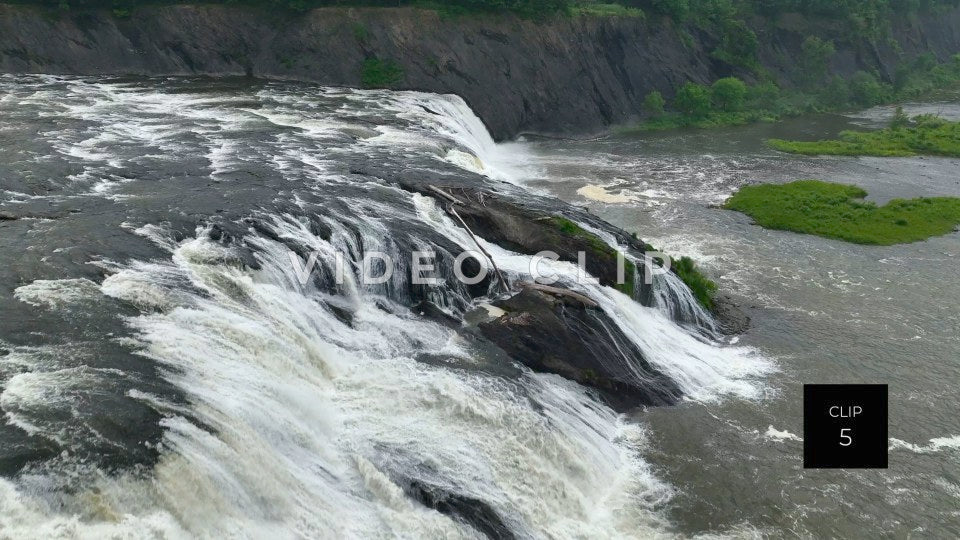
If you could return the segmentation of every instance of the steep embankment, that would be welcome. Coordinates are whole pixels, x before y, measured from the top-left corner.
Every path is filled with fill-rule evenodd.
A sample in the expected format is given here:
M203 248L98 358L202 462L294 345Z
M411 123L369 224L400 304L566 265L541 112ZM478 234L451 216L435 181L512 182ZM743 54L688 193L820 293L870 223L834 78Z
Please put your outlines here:
M0 5L0 71L70 74L246 74L261 77L298 79L334 85L359 86L363 61L372 57L397 61L405 73L397 87L461 95L500 140L525 131L544 133L589 133L638 114L643 96L655 88L667 95L685 81L709 82L738 70L708 55L716 46L716 38L698 30L680 31L667 19L566 17L540 23L508 17L445 19L433 12L406 8L374 9L324 8L304 14L284 16L244 7L179 5L136 9L129 17L117 18L108 12L58 13L20 5ZM760 59L775 75L789 75L805 36L820 34L839 43L833 69L845 75L864 68L890 73L900 57L893 47L847 41L839 27L788 15L776 23L754 21L761 41ZM960 50L960 8L938 16L894 23L893 34L905 55L929 49L944 59Z

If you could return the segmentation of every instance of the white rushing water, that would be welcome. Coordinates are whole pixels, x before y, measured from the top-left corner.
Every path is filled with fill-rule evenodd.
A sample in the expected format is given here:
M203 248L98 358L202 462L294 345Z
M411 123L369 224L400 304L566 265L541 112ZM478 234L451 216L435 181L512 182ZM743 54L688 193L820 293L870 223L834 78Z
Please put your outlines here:
M518 537L609 538L668 535L669 524L661 512L673 493L642 459L648 441L643 424L617 415L579 386L560 377L527 372L515 381L476 368L478 352L452 329L423 319L387 297L391 285L363 285L357 282L358 254L364 250L392 251L389 220L417 220L468 250L474 242L427 197L405 193L410 206L362 209L372 201L349 202L361 218L349 225L361 232L362 247L344 224L331 219L329 240L312 233L305 221L288 213L262 215L280 238L292 239L320 254L317 268L333 273L337 252L354 260L340 296L334 298L310 285L301 285L284 244L252 233L247 239L262 266L254 271L230 263L237 255L198 230L193 238L181 239L157 226L133 227L168 254L164 260L101 263L110 273L100 286L85 280L41 280L18 288L16 298L44 309L102 294L137 307L141 314L126 319L138 347L187 398L184 404L134 390L129 395L162 411L164 431L158 464L148 473L100 474L76 492L50 497L40 474L0 481L0 538L43 537L453 538L482 536L479 530L417 503L403 492L403 483L413 481L486 503ZM351 181L332 174L323 161L376 146L399 155L426 154L499 180L509 180L509 169L497 166L499 151L481 123L460 98L408 92L324 90L344 101L338 120L303 105L308 99L295 91L262 90L259 95L271 105L243 111L217 100L77 82L72 92L106 92L93 103L54 113L102 122L152 144L175 144L179 118L190 117L206 128L195 131L211 164L211 178L235 168L242 159L271 159L279 175L304 167L320 195L331 184ZM757 398L770 364L750 349L720 346L676 324L668 314L695 306L688 291L670 278L658 284L658 307L645 307L609 287L575 283L577 268L570 263L544 262L563 282L593 297L654 366L671 376L691 399ZM367 111L404 118L409 124L379 124L351 148L321 154L302 148L303 143L360 127L341 118ZM59 399L49 386L82 382L42 380L25 372L9 381L0 397L4 410L29 410L31 400ZM109 153L110 135L64 141L62 152L84 162L98 175L124 162ZM273 156L244 155L230 136L265 121L294 130L296 136L278 137ZM526 279L531 258L485 243L498 265L515 280ZM163 116L148 122L125 113L131 108ZM349 310L353 324L346 324L330 304ZM419 361L427 353L441 362Z

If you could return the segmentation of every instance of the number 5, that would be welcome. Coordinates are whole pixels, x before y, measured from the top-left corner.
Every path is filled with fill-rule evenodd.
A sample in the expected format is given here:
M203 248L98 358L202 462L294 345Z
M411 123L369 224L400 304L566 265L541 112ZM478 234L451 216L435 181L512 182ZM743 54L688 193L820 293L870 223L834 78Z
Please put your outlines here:
M852 437L844 433L852 430L849 428L844 428L840 430L841 441L839 444L844 447L852 445ZM846 439L846 442L843 442L843 439Z

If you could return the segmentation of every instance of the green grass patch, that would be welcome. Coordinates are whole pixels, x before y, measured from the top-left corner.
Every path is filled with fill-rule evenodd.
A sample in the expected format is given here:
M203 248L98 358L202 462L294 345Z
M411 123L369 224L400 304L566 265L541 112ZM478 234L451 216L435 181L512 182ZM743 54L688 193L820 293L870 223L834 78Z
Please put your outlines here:
M951 122L938 118L926 116L914 118L913 125L888 128L871 132L853 131L841 131L839 139L808 142L771 139L766 142L773 148L784 152L809 155L879 156L884 157L928 155L960 157L960 122Z
M584 229L574 222L566 218L554 216L550 218L549 223L556 227L559 231L569 236L585 241L594 252L605 256L612 261L617 260L617 251L594 234ZM636 266L629 260L624 258L624 283L615 284L614 287L621 292L632 297L635 291Z
M672 259L672 269L675 273L690 289L697 301L704 307L710 311L713 307L713 298L717 288L716 283L706 277L697 267L694 261L690 257L684 256L679 259Z
M724 208L742 212L752 217L758 225L768 228L810 234L862 244L887 245L914 242L953 232L960 222L960 198L946 197L903 199L895 199L882 206L861 200L867 194L861 187L813 180L803 180L784 184L766 184L743 187L724 204Z
M691 257L683 256L678 259L670 257L671 267L673 271L687 286L691 291L695 298L702 306L708 310L712 310L714 305L714 296L718 288L717 284L705 276ZM645 252L651 252L664 253L650 244L645 244ZM636 233L633 238L637 238Z
M554 216L550 218L549 222L562 232L567 235L573 236L587 241L593 249L602 252L614 253L616 251L597 236L584 229L574 222L566 218Z
M369 58L364 61L361 70L361 85L366 88L388 88L393 86L400 82L403 78L404 72L401 66L393 60L382 60L378 58Z

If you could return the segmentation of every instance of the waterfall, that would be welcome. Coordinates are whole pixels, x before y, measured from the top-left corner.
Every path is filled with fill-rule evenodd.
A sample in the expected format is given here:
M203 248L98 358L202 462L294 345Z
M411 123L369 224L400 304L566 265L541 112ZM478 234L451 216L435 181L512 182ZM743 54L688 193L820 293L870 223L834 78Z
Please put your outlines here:
M542 260L539 265L543 273L559 277L558 285L578 291L599 302L602 309L634 343L649 361L669 374L687 394L700 399L712 399L729 392L747 398L758 398L760 387L750 377L770 371L771 366L752 349L740 347L721 347L689 332L671 318L671 311L658 302L657 307L646 307L624 294L611 288L579 279L579 270L575 264L561 261ZM432 200L422 198L417 201L421 219L433 221L437 229L468 250L470 245L465 233L440 211ZM485 249L493 254L498 267L510 273L514 280L532 280L529 273L532 257L511 252L496 245L484 242ZM653 283L670 282L676 292L685 294L690 298L686 303L673 305L696 306L706 322L713 323L710 315L701 309L684 284L672 274L659 274Z
M9 535L98 537L152 534L169 537L478 537L498 526L519 538L655 536L670 528L662 509L673 493L642 458L647 445L644 425L617 415L579 385L554 375L533 373L496 357L458 329L420 316L411 306L426 297L456 316L480 302L451 276L453 256L475 242L428 197L409 193L380 180L406 166L423 175L464 175L454 151L476 157L477 169L495 178L496 144L460 98L419 93L306 88L281 84L193 93L192 82L165 93L161 84L97 83L71 79L28 81L47 94L38 104L58 95L67 106L42 112L60 123L47 129L70 165L101 181L106 171L136 170L121 186L112 181L103 192L89 192L83 179L64 185L64 196L111 197L101 210L104 228L126 243L94 260L107 276L99 283L68 278L22 285L16 295L40 309L85 310L106 306L116 311L125 333L104 330L96 339L136 349L132 361L155 364L157 376L180 392L174 399L136 380L117 397L101 371L81 368L67 387L55 362L23 347L14 351L22 370L5 382L0 404L36 435L70 447L16 478L0 480L0 530ZM711 400L728 394L754 398L770 365L749 348L720 346L690 332L667 316L686 303L685 288L667 278L663 300L649 308L608 287L578 282L574 264L545 261L563 284L590 296L652 363L673 378L692 399ZM45 423L38 416L49 402L73 411L106 396L134 401L160 413L162 430L152 466L108 471L81 451L90 430L59 430L66 424L83 424L83 415ZM437 249L441 285L416 289L409 284L409 253L427 246ZM359 279L364 253L387 252L399 266L384 284L366 284ZM480 240L510 280L527 280L531 258ZM139 143L122 145L109 137L87 136L120 119ZM304 284L289 256L317 254L314 276ZM416 499L427 491L448 497L455 511L439 513ZM202 183L179 173L209 167ZM456 512L456 501L485 517ZM192 230L183 225L205 210ZM338 283L338 257L346 271ZM32 112L26 97L17 107ZM121 364L110 376L126 376Z
M720 335L714 316L698 302L690 290L681 279L671 272L657 274L653 279L654 305L673 320L690 327L706 333L708 337L715 339Z

